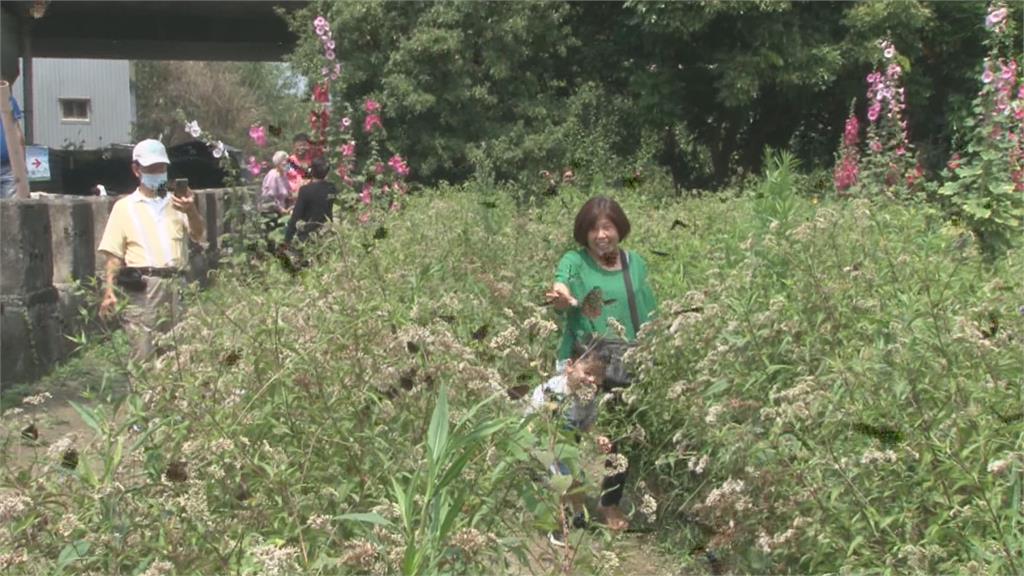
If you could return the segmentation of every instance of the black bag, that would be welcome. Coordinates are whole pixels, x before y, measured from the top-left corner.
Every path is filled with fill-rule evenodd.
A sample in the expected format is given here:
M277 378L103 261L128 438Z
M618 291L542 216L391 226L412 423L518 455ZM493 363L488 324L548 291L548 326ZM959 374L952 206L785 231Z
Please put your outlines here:
M616 388L622 388L629 387L632 382L632 375L627 368L623 360L623 356L628 349L635 345L620 338L614 338L593 334L586 342L577 342L575 351L578 356L586 352L590 354L595 354L605 363L605 376L602 388L606 391ZM620 251L620 259L630 313L630 317L635 333L639 331L640 322L629 268L628 258L625 251Z
M146 282L142 275L140 270L136 268L124 267L120 267L116 279L116 284L127 292L144 292L147 287Z

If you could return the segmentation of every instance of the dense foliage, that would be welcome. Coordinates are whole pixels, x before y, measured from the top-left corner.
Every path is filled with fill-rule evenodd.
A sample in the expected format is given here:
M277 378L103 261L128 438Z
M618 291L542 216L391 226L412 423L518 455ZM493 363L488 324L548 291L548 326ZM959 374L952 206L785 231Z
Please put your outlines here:
M624 541L584 532L576 552L544 553L543 533L560 525L557 497L569 484L543 479L556 449L576 468L595 457L589 439L578 454L555 420L523 420L521 395L550 373L559 318L538 303L559 255L572 244L569 224L585 193L568 189L544 204L517 205L498 191L441 189L416 198L383 225L362 225L351 211L308 253L315 266L292 277L275 262L222 274L217 288L201 296L156 369L132 376L133 392L114 402L79 409L88 430L57 438L44 411L4 412L1 559L21 574L361 573L532 572L575 566L583 573L612 573ZM633 465L629 493L634 526L656 529L673 564L698 573L724 566L751 572L885 571L1020 573L1024 419L1020 252L1011 251L995 268L983 261L966 231L950 227L934 212L871 200L823 202L797 194L810 180L797 176L784 156L761 182L737 199L674 201L646 192L619 195L635 225L629 245L649 257L661 315L643 334L635 359L641 375L636 385L604 411L597 426L619 439Z
M340 100L357 103L370 96L382 102L392 120L386 126L396 145L417 168L420 181L460 181L474 175L484 180L538 182L538 172L571 168L584 179L634 180L655 166L670 170L678 187L722 185L738 171L757 172L764 146L791 148L806 166L829 166L850 100L862 93L863 79L878 60L877 40L888 37L903 53L910 138L917 144L926 168L939 169L948 157L951 142L962 142L973 96L981 86L975 68L985 52L985 2L760 2L482 2L395 3L391 2L319 2L296 14L291 24L302 40L292 62L312 78L319 72L318 43L310 31L314 16L324 15L334 31L334 53L342 66ZM1008 19L1020 20L1020 4L1013 4ZM1012 36L1012 46L1021 46L1019 28Z
M207 62L181 61L133 61L133 92L136 99L137 118L133 127L133 138L137 140L161 137L168 146L192 140L181 128L179 110L185 110L203 126L222 136L229 145L244 149L249 143L248 131L251 125L256 123L281 129L276 137L270 134L273 146L290 150L293 133L305 130L306 103L301 78L293 73L286 65L273 63Z

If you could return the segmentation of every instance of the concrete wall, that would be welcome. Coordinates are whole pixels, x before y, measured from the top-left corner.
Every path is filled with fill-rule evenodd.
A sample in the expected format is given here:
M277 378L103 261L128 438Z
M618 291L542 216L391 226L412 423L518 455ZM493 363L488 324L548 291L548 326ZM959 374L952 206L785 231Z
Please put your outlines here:
M65 335L76 334L82 328L78 311L84 300L73 289L77 281L87 282L104 268L105 262L95 251L116 198L57 196L40 199L0 201L0 383L28 381L39 378L74 351L74 344ZM225 206L235 194L224 190L196 190L199 208L207 224L208 260L214 266L220 248L219 237L224 231Z

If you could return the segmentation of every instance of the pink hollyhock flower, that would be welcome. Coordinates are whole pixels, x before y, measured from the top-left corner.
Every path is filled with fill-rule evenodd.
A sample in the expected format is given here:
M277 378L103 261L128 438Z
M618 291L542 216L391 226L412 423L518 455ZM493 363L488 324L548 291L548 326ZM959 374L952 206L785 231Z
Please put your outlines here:
M364 185L364 186L359 196L360 200L363 204L368 205L372 203L372 189L370 185Z
M894 79L898 78L903 70L900 65L896 63L891 63L887 68L887 74L889 78Z
M859 171L856 161L853 157L849 156L844 158L840 165L837 166L834 175L834 182L835 186L838 191L844 191L856 184Z
M197 121L193 120L185 123L185 131L190 134L194 138L198 138L202 132L199 126Z
M901 145L901 146L897 147L894 153L898 156L903 156L906 152L905 147Z
M248 163L247 167L250 173L254 176L259 175L262 169L261 163L253 156L249 156Z
M843 141L846 146L853 146L857 144L859 133L859 123L855 115L851 114L847 120L845 125Z
M341 152L344 157L351 157L355 155L356 145L355 141L351 141L341 146Z
M1004 6L989 13L986 18L986 27L990 29L1003 22L1007 15L1007 10Z
M367 99L364 104L364 110L368 113L374 113L380 109L380 103L372 99Z
M320 27L318 28L326 27L328 23L326 19L322 15L318 15L315 19L313 23L315 27Z
M1000 61L1001 71L1001 79L1006 80L1012 80L1016 74L1016 70L1017 66L1015 61L1011 61L1009 65L1007 65Z
M992 82L994 78L994 75L992 71L986 67L982 75L982 79L983 83L988 84Z
M367 133L371 133L375 128L383 128L380 116L376 114L368 114L364 120L363 131Z
M393 155L388 162L389 166L399 175L403 177L407 176L409 173L409 168L404 159L402 159L400 155Z
M346 116L342 118L341 123L341 128L344 130L348 129L351 125L351 118L350 118Z
M886 59L892 59L895 54L895 49L890 45L884 49L883 54Z
M315 85L312 94L312 101L319 103L328 103L330 100L329 90L325 82Z
M880 153L882 150L882 145L880 141L876 139L870 142L869 147L873 153Z
M329 50L325 51L325 57L329 60L334 60L336 57L336 53L332 50Z
M867 116L870 122L874 123L878 118L881 111L881 104L876 101L869 108Z
M374 170L375 174L380 175L384 173L385 168L383 163L377 162L374 167Z
M249 132L249 137L260 147L266 146L267 140L265 129L258 123L251 125Z

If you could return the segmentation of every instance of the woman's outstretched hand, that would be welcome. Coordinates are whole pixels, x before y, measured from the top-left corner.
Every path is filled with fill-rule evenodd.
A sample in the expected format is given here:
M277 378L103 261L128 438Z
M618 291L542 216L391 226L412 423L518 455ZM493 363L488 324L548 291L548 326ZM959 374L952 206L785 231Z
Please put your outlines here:
M557 310L563 310L572 307L578 306L578 301L572 296L571 292L567 286L561 283L555 283L550 290L545 293L545 300Z

